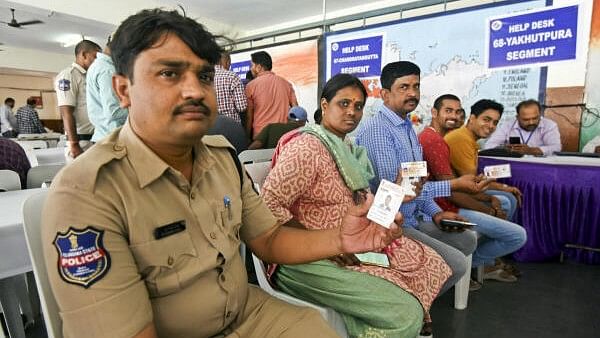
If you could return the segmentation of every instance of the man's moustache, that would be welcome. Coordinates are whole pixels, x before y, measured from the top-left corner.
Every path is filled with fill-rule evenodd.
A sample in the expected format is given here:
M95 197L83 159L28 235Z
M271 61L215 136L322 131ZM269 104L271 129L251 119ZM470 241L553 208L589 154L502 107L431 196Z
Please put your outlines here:
M181 105L177 106L174 110L174 115L181 114L185 108L190 107L190 106L198 108L202 113L209 114L210 111L208 107L204 104L202 100L190 100Z

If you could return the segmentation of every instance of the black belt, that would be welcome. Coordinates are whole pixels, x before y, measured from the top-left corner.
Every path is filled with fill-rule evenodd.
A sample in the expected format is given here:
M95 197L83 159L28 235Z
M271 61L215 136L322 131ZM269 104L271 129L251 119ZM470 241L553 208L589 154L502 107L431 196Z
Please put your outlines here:
M92 134L77 134L79 140L82 141L87 141L91 140L92 136Z

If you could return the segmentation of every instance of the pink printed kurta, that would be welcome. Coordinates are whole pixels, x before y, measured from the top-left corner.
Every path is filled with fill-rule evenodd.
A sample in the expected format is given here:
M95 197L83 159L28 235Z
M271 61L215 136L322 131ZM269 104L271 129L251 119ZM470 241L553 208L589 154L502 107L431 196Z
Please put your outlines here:
M345 184L337 169L336 164L326 148L314 135L302 134L289 141L281 150L276 165L271 171L262 189L263 199L280 222L287 222L294 217L308 229L327 229L339 227L349 207L353 204L351 192ZM364 265L347 267L347 268L377 276L392 282L413 295L419 300L427 313L443 284L451 274L451 270L445 262L434 250L419 242L405 236L396 241L397 245L391 245L387 251L391 267L386 268Z

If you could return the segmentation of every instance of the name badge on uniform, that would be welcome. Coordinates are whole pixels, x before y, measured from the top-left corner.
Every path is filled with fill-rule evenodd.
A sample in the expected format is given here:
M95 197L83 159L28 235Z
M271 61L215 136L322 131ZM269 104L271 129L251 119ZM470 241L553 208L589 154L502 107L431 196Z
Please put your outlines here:
M60 277L68 283L82 286L87 289L96 282L102 279L105 274L109 271L111 262L109 253L105 249L103 243L103 237L104 231L96 229L91 226L89 226L84 229L76 229L72 227L65 233L58 232L53 242L58 252L58 268Z
M62 79L58 81L58 89L62 91L66 91L70 90L70 81L66 79Z
M179 221L175 222L162 226L158 227L154 230L154 238L157 240L170 236L183 231L186 229L186 225L184 220Z

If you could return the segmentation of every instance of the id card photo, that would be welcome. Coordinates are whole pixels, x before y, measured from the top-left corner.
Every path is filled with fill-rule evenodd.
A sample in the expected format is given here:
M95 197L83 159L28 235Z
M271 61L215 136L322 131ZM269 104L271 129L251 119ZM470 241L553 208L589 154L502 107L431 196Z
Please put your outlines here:
M402 187L386 180L382 180L375 196L374 201L367 215L367 218L376 223L388 228L392 224L404 197L404 192Z

